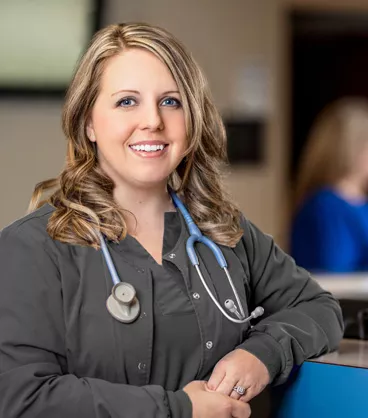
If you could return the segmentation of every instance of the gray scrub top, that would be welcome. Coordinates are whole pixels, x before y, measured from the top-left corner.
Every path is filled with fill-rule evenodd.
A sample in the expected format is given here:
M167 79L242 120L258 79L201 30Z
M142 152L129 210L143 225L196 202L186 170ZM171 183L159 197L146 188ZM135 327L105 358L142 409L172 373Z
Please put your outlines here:
M180 236L182 227L179 212L166 212L165 217L165 222L163 246L163 261L162 266L158 264L137 240L129 235L118 244L128 261L152 273L153 295L154 332L153 337L153 359L150 376L150 382L155 382L170 390L176 390L192 380L199 370L201 354L201 343L199 330L194 308L188 293L183 277L178 269L172 261L176 255L172 251ZM178 370L176 374L167 372L174 369ZM146 367L141 362L138 367ZM122 281L130 279L121 277Z
M0 416L8 418L156 418L160 417L189 418L192 414L191 401L181 389L188 381L208 378L216 364L224 355L237 348L251 352L267 366L273 384L286 381L294 365L336 347L341 339L343 330L341 311L337 302L329 293L321 289L316 282L273 242L272 237L264 234L246 219L242 218L243 236L234 249L221 245L231 275L247 315L260 304L266 312L251 328L248 324L235 324L224 318L207 294L187 256L185 248L188 232L181 214L166 214L163 266L158 266L132 236L117 244L107 243L120 278L134 285L141 305L141 315L133 324L122 324L111 317L106 308L106 300L111 293L112 281L101 253L92 248L66 244L51 239L46 230L48 220L54 208L46 205L0 232ZM233 296L227 280L207 247L199 243L196 248L205 280L222 303Z

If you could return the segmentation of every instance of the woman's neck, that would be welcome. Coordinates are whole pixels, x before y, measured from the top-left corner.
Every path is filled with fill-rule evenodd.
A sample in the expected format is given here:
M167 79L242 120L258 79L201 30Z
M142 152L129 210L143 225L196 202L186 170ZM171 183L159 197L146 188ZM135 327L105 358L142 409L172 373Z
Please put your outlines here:
M347 178L342 179L336 183L335 188L339 193L341 195L346 199L350 201L357 201L359 202L367 199L365 184L361 181L356 180L358 179L352 178Z
M145 225L150 224L152 225L159 220L163 219L164 212L171 211L176 211L165 184L144 188L140 188L133 185L128 185L126 184L115 187L114 192L114 197L116 201L126 211L126 220L128 228L128 232L134 234L140 229L139 225Z

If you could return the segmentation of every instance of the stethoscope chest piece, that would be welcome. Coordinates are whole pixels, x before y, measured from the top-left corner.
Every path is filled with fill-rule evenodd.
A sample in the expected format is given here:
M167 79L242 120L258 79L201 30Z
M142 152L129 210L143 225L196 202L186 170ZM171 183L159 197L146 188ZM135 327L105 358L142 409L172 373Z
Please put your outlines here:
M211 299L224 316L231 321L235 323L243 324L262 315L264 311L263 307L258 307L246 318L242 304L227 267L227 262L220 248L212 241L208 237L204 236L194 222L189 213L177 195L170 189L171 196L175 205L179 209L183 216L189 230L190 236L187 241L186 246L188 255L192 265L196 270L203 285ZM140 313L140 305L133 286L125 282L121 282L102 234L98 232L100 239L102 252L114 284L111 295L108 299L106 304L109 312L115 319L123 323L130 323L136 320ZM202 274L199 264L199 260L194 247L195 242L200 242L208 247L213 253L219 265L226 275L235 297L236 303L231 299L225 300L225 308L231 313L235 314L236 318L229 315L223 308L208 286Z
M106 304L108 310L113 317L119 321L123 323L130 323L136 320L139 315L140 311L140 305L138 300L136 294L134 287L128 283L124 282L120 282L115 284L112 290L112 293L107 300Z

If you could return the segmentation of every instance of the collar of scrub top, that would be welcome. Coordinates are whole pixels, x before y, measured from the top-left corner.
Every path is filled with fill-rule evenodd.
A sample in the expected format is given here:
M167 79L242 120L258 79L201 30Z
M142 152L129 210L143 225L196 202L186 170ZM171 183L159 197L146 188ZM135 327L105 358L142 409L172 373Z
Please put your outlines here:
M264 308L258 307L252 312L250 316L246 318L243 307L236 289L227 268L227 262L220 248L211 240L203 234L194 222L188 211L175 192L171 188L167 188L171 197L175 207L181 212L189 231L190 235L186 243L186 251L191 263L197 272L204 287L214 303L223 315L232 322L242 324L260 316L264 313ZM107 307L112 316L122 322L128 323L132 322L138 317L140 309L139 304L134 287L130 283L121 282L102 234L98 231L102 251L114 285L111 296L107 299ZM201 272L199 265L199 260L195 250L195 243L200 242L208 247L214 255L220 267L225 273L234 295L237 303L237 306L232 299L227 299L224 304L226 309L237 316L237 318L231 317L223 308L213 294L206 282Z

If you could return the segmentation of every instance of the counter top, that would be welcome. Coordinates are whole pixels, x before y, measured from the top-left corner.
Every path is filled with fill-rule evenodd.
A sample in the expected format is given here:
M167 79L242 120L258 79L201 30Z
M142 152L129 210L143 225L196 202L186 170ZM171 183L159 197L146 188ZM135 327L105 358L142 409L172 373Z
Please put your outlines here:
M348 339L341 340L341 342L337 351L336 351L308 361L330 364L350 366L364 368L368 368L368 341Z
M330 292L338 299L364 300L368 300L368 273L359 273L357 274L336 274L332 275L330 274L312 275L313 279L314 279L319 283L321 287Z

